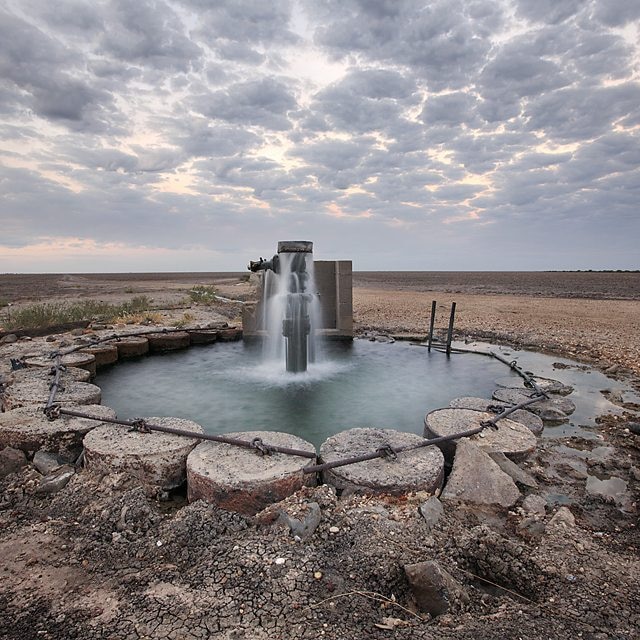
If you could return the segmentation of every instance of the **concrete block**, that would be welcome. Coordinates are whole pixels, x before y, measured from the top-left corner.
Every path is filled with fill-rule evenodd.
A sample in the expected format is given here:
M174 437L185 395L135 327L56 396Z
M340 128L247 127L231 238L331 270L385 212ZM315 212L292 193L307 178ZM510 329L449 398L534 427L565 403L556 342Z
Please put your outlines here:
M44 407L50 394L49 383L43 380L35 380L11 384L6 390L3 397L3 411L9 411L16 408L26 406L39 406ZM74 404L78 405L99 404L101 400L101 391L98 386L88 383L70 381L57 391L55 402L63 405Z
M136 357L146 355L149 351L149 340L145 337L141 336L139 337L133 337L123 338L114 343L115 345L120 359Z
M385 493L398 495L414 491L426 491L433 493L441 488L444 475L444 459L440 450L435 446L419 448L397 454L397 459L378 458L332 469L323 472L323 481L339 490L375 494ZM356 428L341 432L329 438L320 446L320 460L325 463L373 452L386 445L393 447L415 445L424 441L419 435L387 429L365 428Z
M160 489L168 489L178 486L186 480L186 458L199 441L195 438L157 432L146 433L132 430L125 426L110 424L102 424L87 434L84 439L85 463L88 470L93 473L114 473L123 472L139 480L149 493L153 493ZM175 428L184 431L203 433L202 427L194 422L182 418L164 417L144 418L149 423Z
M0 447L11 446L26 452L42 449L56 453L66 460L76 459L82 449L82 440L87 433L101 424L99 421L62 415L57 420L49 421L40 407L29 406L17 408L4 413L0 413ZM100 405L89 405L79 406L69 405L65 408L79 410L98 417L116 418L116 414L111 408Z
M527 458L536 448L536 438L527 427L508 418L497 421L497 429L487 428L481 432L471 437L474 443L486 450L499 451L503 453L512 460L517 461ZM424 433L425 438L432 438L452 435L477 428L484 422L496 416L494 414L467 409L449 408L434 410L426 415ZM439 444L448 462L452 461L456 446L456 439Z
M314 486L315 474L304 474L304 468L315 463L315 459L278 453L260 456L256 450L210 441L199 444L191 453L187 461L188 501L193 502L200 499L216 504L223 509L249 515L254 515L272 503L281 501L305 486ZM228 435L250 442L258 437L268 444L315 452L314 445L288 433L253 431Z
M118 352L117 347L113 344L106 344L93 345L81 350L79 353L86 353L94 356L95 360L96 368L102 367L116 363L118 359Z
M184 331L176 331L178 332L164 333L160 333L150 334L146 336L149 344L149 352L160 352L183 349L190 346L190 341L189 334Z

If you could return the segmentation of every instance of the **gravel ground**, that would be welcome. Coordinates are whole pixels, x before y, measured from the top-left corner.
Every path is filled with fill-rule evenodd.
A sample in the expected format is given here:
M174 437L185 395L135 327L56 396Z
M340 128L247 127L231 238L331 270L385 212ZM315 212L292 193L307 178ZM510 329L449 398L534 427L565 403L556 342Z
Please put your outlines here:
M441 291L416 291L363 288L355 287L354 292L354 317L356 330L362 332L369 330L395 334L407 333L425 336L428 331L431 300L437 300L436 327L444 331L448 325L451 302L456 301L455 337L492 340L526 348L563 355L579 360L596 364L603 369L616 365L640 375L640 300L596 300L580 298L528 297L520 295L448 294Z

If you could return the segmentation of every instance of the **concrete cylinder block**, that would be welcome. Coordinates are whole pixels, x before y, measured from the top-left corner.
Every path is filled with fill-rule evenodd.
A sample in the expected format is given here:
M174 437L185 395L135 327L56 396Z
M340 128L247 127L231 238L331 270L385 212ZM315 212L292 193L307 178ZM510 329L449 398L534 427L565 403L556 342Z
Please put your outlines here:
M16 370L11 372L8 377L10 382L13 383L28 381L41 380L49 382L53 382L54 374L51 367L27 367L25 368ZM90 372L85 369L81 369L77 367L67 367L60 373L60 380L63 384L69 381L84 382L88 382L91 376Z
M96 374L96 367L95 358L91 353L72 352L61 356L61 364L68 367L76 367L88 370L92 379ZM52 359L46 356L38 356L33 358L29 358L24 361L27 366L40 367L51 367L53 363Z
M218 331L218 340L224 342L236 341L242 339L243 334L241 329L234 328L230 328L226 329L222 329Z
M84 353L92 355L95 357L96 368L98 368L116 363L118 359L118 351L116 345L104 343L104 344L93 345L81 350L80 353Z
M145 355L149 352L149 340L145 337L141 336L139 337L129 337L120 339L114 343L118 353L118 358L122 359L127 358L137 357Z
M543 397L538 401L528 405L527 409L532 412L538 415L543 421L551 424L560 423L567 420L567 417L575 411L576 406L569 398L558 395L554 395L548 399ZM516 388L499 388L494 392L493 397L497 400L510 404L517 404L532 397L533 391Z
M497 429L486 428L481 432L470 437L471 441L484 450L501 452L514 461L522 460L529 456L536 448L536 438L529 428L520 423L505 417L497 422ZM451 435L480 427L482 422L492 419L496 414L461 408L446 408L433 411L425 416L424 438L433 438ZM446 459L449 464L453 462L456 446L456 440L451 440L438 445L442 450Z
M315 474L305 474L303 470L307 466L315 464L315 459L274 452L270 455L260 455L257 450L211 441L200 443L190 454L187 463L188 498L190 502L201 499L227 510L249 515L254 515L269 505L284 499L305 486L314 486L316 479ZM286 447L315 453L315 446L294 435L278 432L253 431L231 434L230 436L250 442L255 438L261 438L265 444Z
M23 406L37 406L44 407L50 394L49 383L44 380L27 380L9 385L4 393L2 402L4 412ZM98 386L88 383L68 381L58 391L55 398L55 402L62 405L74 404L79 405L100 404L101 398L101 391Z
M341 491L347 490L371 494L390 494L399 495L415 491L425 491L433 493L441 489L444 476L444 460L442 452L437 447L429 446L398 453L396 458L378 458L328 470L323 472L323 481ZM354 428L337 434L327 439L320 448L320 457L322 464L373 452L383 446L400 447L417 445L423 442L423 438L415 434L386 429L370 428Z
M176 331L178 332L164 333L160 333L150 334L146 336L148 341L150 352L160 352L183 349L190 346L190 341L189 334L184 331Z
M497 400L491 400L474 397L463 397L454 399L448 404L452 408L456 408L471 409L481 411L487 411L489 406L499 406L505 408L509 406L508 404ZM537 415L525 409L520 409L513 412L509 415L509 419L519 422L529 428L533 434L537 436L541 435L544 429L544 424L541 418Z
M216 342L218 338L218 330L208 329L199 329L197 330L191 330L187 333L189 333L190 339L192 345L202 345L211 344Z
M70 460L77 458L81 451L83 438L90 431L100 425L100 421L63 415L51 421L46 417L40 407L29 406L14 409L0 414L0 449L8 446L25 451L35 451L42 449L60 455L63 459ZM116 418L115 410L101 405L84 405L80 406L70 405L64 408L79 411L101 418Z
M102 424L88 433L84 438L85 460L88 471L96 473L125 473L139 480L149 493L176 487L186 480L186 461L189 454L199 441L195 438L157 432L144 433L125 426L112 424ZM149 423L173 428L189 432L203 433L202 427L193 421L172 417L152 417L144 419Z

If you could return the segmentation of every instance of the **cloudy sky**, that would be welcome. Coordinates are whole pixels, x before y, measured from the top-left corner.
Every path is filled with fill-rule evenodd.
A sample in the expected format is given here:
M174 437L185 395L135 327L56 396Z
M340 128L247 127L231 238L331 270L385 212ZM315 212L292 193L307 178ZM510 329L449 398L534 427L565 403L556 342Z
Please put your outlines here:
M0 0L0 272L243 270L249 259L273 255L278 239L313 240L317 259L353 259L355 269L494 270L640 268L640 0Z

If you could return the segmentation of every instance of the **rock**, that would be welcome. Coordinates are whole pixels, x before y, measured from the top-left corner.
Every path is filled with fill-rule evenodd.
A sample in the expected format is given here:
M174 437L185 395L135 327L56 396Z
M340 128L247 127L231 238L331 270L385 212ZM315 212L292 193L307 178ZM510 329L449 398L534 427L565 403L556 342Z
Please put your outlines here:
M52 453L42 450L40 450L35 453L33 460L33 465L42 475L47 476L60 467L62 463L58 457Z
M303 540L308 539L314 532L318 526L321 520L321 510L318 502L310 502L308 505L308 510L305 516L302 520L296 518L292 518L286 511L281 510L279 520L287 526L288 526L293 536L298 537Z
M522 503L522 508L528 513L543 515L546 513L546 500L542 497L538 495L531 494L524 499Z
M632 433L636 435L640 435L640 423L638 422L628 422L626 426L627 429Z
M547 524L546 530L561 528L572 528L576 526L575 518L570 510L566 507L560 507Z
M499 466L501 470L508 474L515 482L530 488L538 488L538 483L532 476L506 457L502 452L488 451L489 455L492 459Z
M428 561L405 565L404 570L417 606L422 610L435 617L447 612L454 606L464 602L468 602L468 596L461 584L457 581L435 561Z
M65 465L43 478L40 483L36 491L38 494L52 494L57 492L64 488L75 474L75 470L72 466Z
M441 488L444 475L444 459L440 450L434 446L416 448L398 453L395 458L377 458L323 471L323 481L341 491L351 491L373 494L377 493L402 494L413 491L426 491L433 494ZM386 445L396 448L421 444L425 440L416 434L402 432L389 429L363 428L354 428L339 433L327 439L320 447L320 459L326 463L373 452Z
M442 500L458 501L489 505L495 504L507 507L514 505L520 497L520 493L510 476L503 472L490 456L468 438L463 438L458 443L452 470L441 496Z
M27 465L27 460L23 451L10 447L4 447L0 452L0 478L3 478L10 474L15 473L25 466Z
M436 496L432 496L427 501L420 505L419 510L420 515L423 517L429 529L433 528L438 522L444 511L441 501Z
M18 341L18 336L15 334L8 334L6 335L0 339L0 344L10 344L14 343Z

